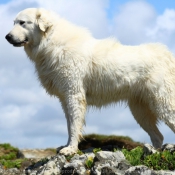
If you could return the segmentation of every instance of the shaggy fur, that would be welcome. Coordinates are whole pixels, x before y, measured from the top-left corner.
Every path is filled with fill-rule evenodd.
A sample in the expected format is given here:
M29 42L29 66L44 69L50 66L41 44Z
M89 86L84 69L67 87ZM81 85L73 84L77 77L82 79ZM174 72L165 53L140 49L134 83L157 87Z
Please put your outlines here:
M19 13L16 18L14 28L6 37L9 42L15 46L24 46L24 49L30 59L34 62L37 73L42 85L50 95L53 95L59 98L66 116L69 138L66 146L62 147L60 153L67 155L77 152L77 146L82 134L82 129L85 122L85 115L87 106L101 107L119 101L123 101L127 103L135 119L140 125L149 135L155 148L161 147L163 141L163 137L157 127L158 120L163 120L175 133L175 60L173 56L166 47L160 44L147 44L136 46L126 46L121 44L113 39L108 39L98 40L93 38L89 32L85 29L74 25L54 14L43 9L35 9L27 9Z

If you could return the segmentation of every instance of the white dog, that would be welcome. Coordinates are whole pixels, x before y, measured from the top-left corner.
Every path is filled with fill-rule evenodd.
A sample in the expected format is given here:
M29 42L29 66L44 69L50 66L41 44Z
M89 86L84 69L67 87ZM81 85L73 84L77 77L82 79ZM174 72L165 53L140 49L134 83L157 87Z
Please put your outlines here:
M115 103L119 101L123 101L127 103L133 115L142 128L149 134L154 147L158 148L162 146L163 137L157 127L158 120L163 120L175 133L175 60L172 54L168 51L166 47L160 44L147 44L136 46L125 46L111 39L98 40L93 38L89 32L85 29L74 25L52 13L43 9L37 9L31 8L23 11L18 14L14 22L14 29L5 37L9 42L15 46L24 46L24 49L30 59L34 62L37 73L41 83L48 93L59 98L66 116L69 138L66 146L62 147L59 153L67 155L75 153L78 148L78 142L82 136L82 129L85 122L85 116L87 105L91 106L100 107L105 106L111 103Z

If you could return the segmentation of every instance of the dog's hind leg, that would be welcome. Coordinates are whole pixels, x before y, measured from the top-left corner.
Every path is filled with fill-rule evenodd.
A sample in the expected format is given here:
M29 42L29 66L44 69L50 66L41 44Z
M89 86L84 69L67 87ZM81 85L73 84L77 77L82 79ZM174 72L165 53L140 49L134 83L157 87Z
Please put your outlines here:
M128 104L133 115L136 120L140 125L148 134L149 135L153 145L156 148L160 148L162 145L163 141L163 137L159 130L157 126L158 119L156 115L152 112L147 104L141 101L137 101L137 99L133 99L129 101Z
M154 110L157 116L169 126L171 130L175 133L175 102L174 97L175 95L170 92L168 93L163 97L159 98L157 96L156 101L154 98L153 102L154 101L151 106L153 107L152 110Z

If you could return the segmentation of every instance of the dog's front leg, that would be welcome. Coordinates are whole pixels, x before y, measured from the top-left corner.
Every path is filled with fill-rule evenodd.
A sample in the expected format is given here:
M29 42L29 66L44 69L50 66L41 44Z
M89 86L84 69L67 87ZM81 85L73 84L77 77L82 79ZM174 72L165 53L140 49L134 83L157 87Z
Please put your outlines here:
M76 153L78 149L78 141L79 143L81 136L82 138L82 129L85 122L86 103L85 97L84 93L79 93L81 92L74 94L70 94L66 95L66 98L64 103L62 103L64 110L66 110L66 115L68 126L69 139L67 145L67 146L60 150L60 153L66 155L70 155Z

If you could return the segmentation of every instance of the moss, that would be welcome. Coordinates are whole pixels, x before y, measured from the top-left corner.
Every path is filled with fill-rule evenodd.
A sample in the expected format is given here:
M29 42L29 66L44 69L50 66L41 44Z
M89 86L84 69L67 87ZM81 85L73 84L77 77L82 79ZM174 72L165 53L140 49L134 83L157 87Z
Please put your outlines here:
M125 136L107 135L90 134L88 135L84 135L84 139L79 143L79 149L82 150L87 149L91 147L97 148L101 148L108 145L113 145L111 146L117 147L122 149L123 148L127 148L125 149L130 150L138 146L144 146L141 143L133 141L130 137ZM112 148L111 152L113 150Z

